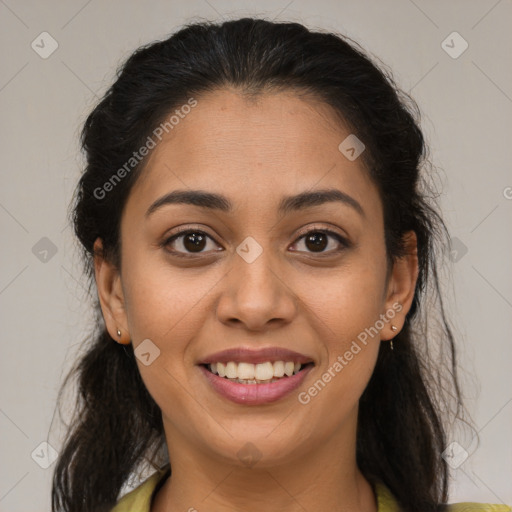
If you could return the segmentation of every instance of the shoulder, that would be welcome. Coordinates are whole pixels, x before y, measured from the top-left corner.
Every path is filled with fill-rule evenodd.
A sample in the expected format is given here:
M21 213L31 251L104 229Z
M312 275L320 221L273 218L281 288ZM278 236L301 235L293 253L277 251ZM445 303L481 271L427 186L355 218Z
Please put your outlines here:
M150 512L152 496L160 482L166 479L164 478L169 475L169 471L164 469L156 472L137 487L123 496L117 503L111 512Z
M472 502L463 502L459 503L453 503L448 505L447 512L512 512L512 508L508 505L500 504L476 503ZM382 481L377 481L374 485L378 506L378 512L400 512L400 509L395 498L387 486Z
M460 503L454 503L449 505L448 510L450 512L512 512L512 508L510 506L503 504L475 503L473 502L462 502Z
M159 482L163 481L169 475L169 471L160 470L156 472L136 488L125 495L121 498L111 512L150 512L152 496L157 487ZM508 505L500 504L476 503L472 502L451 503L448 507L448 512L512 512L512 508ZM394 497L386 486L381 482L375 482L375 488L378 504L378 512L399 512L399 507Z

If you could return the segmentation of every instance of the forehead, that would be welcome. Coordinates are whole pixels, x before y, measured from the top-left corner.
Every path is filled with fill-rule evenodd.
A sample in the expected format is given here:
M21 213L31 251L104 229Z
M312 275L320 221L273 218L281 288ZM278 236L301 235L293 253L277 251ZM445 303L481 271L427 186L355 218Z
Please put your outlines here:
M156 198L175 189L201 189L222 193L241 205L261 209L267 201L278 202L281 197L311 189L336 187L365 205L371 216L380 214L380 202L376 188L368 176L361 158L350 161L337 148L350 133L328 106L315 99L298 96L292 92L266 93L250 100L235 90L224 89L197 96L197 105L179 119L151 152L141 176L135 185L129 201L147 205Z

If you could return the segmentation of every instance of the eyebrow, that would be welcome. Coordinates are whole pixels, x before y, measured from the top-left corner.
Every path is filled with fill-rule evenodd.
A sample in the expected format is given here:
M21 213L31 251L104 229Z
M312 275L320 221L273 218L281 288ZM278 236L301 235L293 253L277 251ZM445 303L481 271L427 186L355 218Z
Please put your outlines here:
M280 202L278 208L278 213L286 215L287 214L331 202L338 202L346 205L350 207L363 217L366 217L364 210L358 201L349 195L337 189L320 189L322 190L307 191L291 196L285 196ZM225 195L200 190L176 190L161 197L151 204L145 214L146 218L165 205L174 204L187 204L228 213L233 210L233 204Z

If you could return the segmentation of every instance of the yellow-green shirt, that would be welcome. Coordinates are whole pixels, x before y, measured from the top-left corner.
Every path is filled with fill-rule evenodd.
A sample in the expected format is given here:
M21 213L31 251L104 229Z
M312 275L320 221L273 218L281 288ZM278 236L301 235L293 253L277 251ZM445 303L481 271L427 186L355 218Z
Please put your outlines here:
M157 483L163 484L170 472L161 470L163 471L155 473L136 488L131 491L121 498L111 512L150 512L152 499L157 490ZM464 503L451 504L449 508L450 512L512 512L512 508L506 505L489 504L464 502ZM378 508L378 512L399 512L399 508L395 499L387 487L382 482L376 482L375 486Z

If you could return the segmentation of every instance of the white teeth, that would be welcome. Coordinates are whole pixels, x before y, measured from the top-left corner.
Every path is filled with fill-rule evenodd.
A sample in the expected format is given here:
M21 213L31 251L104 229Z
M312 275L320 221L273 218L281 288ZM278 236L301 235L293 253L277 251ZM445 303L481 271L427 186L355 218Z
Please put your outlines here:
M274 375L273 372L273 365L270 361L265 363L255 364L255 378L261 381L268 380L272 379Z
M285 362L283 361L267 362L255 364L243 362L238 363L232 361L225 363L220 362L209 364L210 371L217 374L221 377L225 377L245 384L273 382L285 376L290 377L298 372L302 367L301 363L295 363L291 361Z
M246 380L251 380L255 378L255 365L242 362L238 364L238 368L237 373L239 379Z
M231 361L227 363L225 371L226 373L226 377L231 378L237 378L237 366L238 365Z
M273 379L262 381L252 380L234 379L237 382L243 384L260 384L276 382L277 381L281 379L277 378L271 378Z
M284 362L282 361L277 361L273 363L274 372L274 376L277 377L283 377L284 375Z

